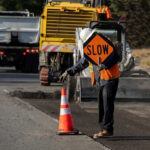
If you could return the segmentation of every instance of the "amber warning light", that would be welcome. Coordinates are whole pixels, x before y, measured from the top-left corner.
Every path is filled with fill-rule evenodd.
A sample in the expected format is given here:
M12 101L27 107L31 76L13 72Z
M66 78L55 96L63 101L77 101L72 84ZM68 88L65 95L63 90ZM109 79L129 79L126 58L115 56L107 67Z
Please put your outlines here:
M34 50L34 49L29 50L31 49L26 49L26 53L39 53L39 50L38 49Z

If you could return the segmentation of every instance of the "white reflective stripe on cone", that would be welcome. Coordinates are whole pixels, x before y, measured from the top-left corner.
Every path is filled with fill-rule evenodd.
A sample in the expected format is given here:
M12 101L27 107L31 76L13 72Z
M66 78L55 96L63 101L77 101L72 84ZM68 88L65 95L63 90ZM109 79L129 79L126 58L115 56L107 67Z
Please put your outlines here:
M62 95L61 98L61 105L68 105L67 95L66 97L66 95Z
M64 115L71 114L70 108L61 108L60 111L60 115Z

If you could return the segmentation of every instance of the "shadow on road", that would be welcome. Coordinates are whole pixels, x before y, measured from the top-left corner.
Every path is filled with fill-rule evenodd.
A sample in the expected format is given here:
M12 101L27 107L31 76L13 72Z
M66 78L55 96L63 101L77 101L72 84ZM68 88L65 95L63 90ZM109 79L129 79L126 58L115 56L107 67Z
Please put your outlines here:
M107 137L108 140L113 141L121 141L126 140L124 141L131 140L150 140L150 136L115 136L111 137Z

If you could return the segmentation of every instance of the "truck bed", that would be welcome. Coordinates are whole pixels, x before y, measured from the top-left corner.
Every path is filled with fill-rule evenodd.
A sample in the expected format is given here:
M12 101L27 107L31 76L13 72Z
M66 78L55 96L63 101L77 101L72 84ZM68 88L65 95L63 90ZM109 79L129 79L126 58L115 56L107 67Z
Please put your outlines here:
M13 43L14 41L19 43L30 44L34 44L39 42L39 38L40 24L40 19L39 17L35 17L17 16L0 16L0 43L7 43L5 44Z

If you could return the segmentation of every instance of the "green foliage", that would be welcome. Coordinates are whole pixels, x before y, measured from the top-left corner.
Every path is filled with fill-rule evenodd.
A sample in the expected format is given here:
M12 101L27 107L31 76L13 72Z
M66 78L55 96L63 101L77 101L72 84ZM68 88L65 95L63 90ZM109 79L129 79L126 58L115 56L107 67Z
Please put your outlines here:
M117 20L121 17L127 17L127 40L130 44L132 48L149 47L150 47L150 22L150 0L111 0L112 2L111 9L112 13L112 17L116 20ZM3 10L10 10L8 11L15 10L23 10L27 9L31 12L34 12L36 16L37 15L41 15L41 14L45 0L0 0L0 9Z
M3 9L2 5L1 7L0 5L0 11L4 10Z
M111 11L112 9L112 14L113 18L118 19L122 16L128 17L127 18L127 39L131 46L133 48L150 47L150 23L149 25L150 17L150 1L148 0L118 0L112 2Z
M0 0L0 11L4 9L3 8Z
M42 11L45 0L1 0L1 3L0 3L4 9L5 10L13 11L18 10L23 10L27 9L31 12L34 12L36 16L37 15L40 15Z

